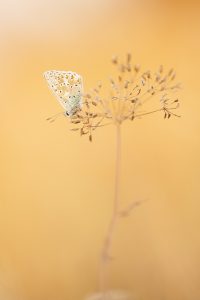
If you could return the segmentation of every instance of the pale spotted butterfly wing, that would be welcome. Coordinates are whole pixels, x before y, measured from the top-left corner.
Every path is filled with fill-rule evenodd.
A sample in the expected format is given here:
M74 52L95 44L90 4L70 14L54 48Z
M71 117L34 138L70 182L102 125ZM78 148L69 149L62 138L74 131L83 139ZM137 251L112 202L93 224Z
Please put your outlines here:
M66 115L71 116L72 116L78 111L81 109L82 103L83 85L81 76L74 72L68 71L47 71L43 74L48 83L49 87L52 91L63 108L64 108Z

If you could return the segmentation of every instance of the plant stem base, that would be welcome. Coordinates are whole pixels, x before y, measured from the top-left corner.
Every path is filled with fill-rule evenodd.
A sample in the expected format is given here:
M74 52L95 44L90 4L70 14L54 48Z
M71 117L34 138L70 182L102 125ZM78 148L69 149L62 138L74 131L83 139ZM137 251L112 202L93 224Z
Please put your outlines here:
M84 300L134 300L134 299L127 291L119 290L109 290L103 293L96 293L89 296Z

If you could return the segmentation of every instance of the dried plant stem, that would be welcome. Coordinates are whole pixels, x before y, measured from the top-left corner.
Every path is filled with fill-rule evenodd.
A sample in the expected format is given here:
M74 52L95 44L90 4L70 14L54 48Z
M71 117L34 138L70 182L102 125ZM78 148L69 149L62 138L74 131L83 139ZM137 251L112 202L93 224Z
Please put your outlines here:
M99 285L99 289L101 293L106 293L107 287L107 270L109 262L112 260L110 253L111 248L113 239L113 235L115 228L119 215L119 201L120 181L120 177L121 155L121 127L120 123L116 123L116 152L115 179L114 194L114 198L113 209L109 225L108 230L105 237L102 249L100 260L100 272Z

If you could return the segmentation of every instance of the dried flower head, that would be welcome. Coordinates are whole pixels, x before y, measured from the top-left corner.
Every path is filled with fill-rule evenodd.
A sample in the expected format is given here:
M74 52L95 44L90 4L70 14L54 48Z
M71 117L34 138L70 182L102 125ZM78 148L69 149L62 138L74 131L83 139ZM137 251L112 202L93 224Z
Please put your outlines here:
M162 65L156 72L147 71L142 72L140 66L132 63L132 55L128 53L124 62L121 62L117 56L112 58L112 63L117 69L117 76L109 79L109 88L103 88L101 82L88 93L82 95L82 81L80 76L71 72L71 76L78 82L77 89L70 85L71 90L68 89L68 81L67 77L70 72L61 72L53 71L44 73L46 78L61 104L66 111L66 113L70 118L70 122L75 126L70 130L80 132L80 135L88 135L91 142L92 140L93 131L102 126L113 124L118 125L127 120L134 120L153 113L159 112L163 113L164 118L169 118L172 116L180 117L173 112L179 107L179 100L174 95L176 91L180 88L180 84L174 83L176 75L173 69L165 71ZM149 101L154 99L149 106ZM48 118L52 121L54 119Z

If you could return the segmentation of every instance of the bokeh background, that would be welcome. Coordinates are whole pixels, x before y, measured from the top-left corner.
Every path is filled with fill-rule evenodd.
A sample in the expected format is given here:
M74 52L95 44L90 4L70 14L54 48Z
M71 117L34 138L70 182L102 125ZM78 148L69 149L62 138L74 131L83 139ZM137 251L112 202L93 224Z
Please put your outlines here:
M114 54L124 55L127 51L131 51L135 62L140 64L146 69L155 69L162 63L167 68L174 67L183 87L179 94L182 103L180 109L181 118L164 121L162 115L153 115L123 126L121 205L125 205L134 199L149 199L130 216L123 220L116 229L112 251L115 259L112 263L109 275L111 288L126 289L132 292L137 300L200 300L200 236L199 232L200 198L199 184L200 172L200 81L199 77L200 63L200 1L188 0L58 0L2 0L1 5L0 28L1 94L0 125L1 129L0 208L0 291L5 294L1 299L20 297L24 299L58 300L67 299L80 300L96 290L99 254L112 209L114 174L115 132L112 126L97 130L92 144L85 138L69 131L70 125L64 118L60 118L54 123L50 124L44 120L61 109L47 87L42 75L43 71L54 69L75 71L83 76L86 90L95 85L99 79L108 78L112 72L110 57Z

